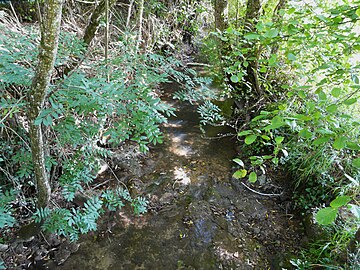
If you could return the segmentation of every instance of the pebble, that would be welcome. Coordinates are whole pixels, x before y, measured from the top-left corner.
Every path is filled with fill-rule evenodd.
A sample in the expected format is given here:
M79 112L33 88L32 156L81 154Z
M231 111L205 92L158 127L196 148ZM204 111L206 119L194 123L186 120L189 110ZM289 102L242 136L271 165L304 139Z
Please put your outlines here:
M7 250L9 246L5 244L0 244L0 252L3 252Z

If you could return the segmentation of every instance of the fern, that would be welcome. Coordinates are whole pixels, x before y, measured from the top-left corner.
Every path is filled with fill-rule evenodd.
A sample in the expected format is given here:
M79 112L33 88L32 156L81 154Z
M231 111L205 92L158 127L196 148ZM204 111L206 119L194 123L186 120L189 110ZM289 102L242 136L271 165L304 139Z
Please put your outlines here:
M117 209L121 209L124 205L125 204L121 201L121 197L118 195L112 190L106 190L102 195L101 197L104 201L105 202L105 206L111 211L116 211Z
M51 212L50 209L46 208L38 208L34 214L33 217L35 221L35 222L40 223L42 219L43 220L50 216Z
M205 101L202 105L198 107L198 112L200 115L200 123L203 125L210 124L214 124L220 121L223 121L224 119L222 115L219 113L221 113L221 109L217 106L209 101Z
M147 207L149 202L143 197L137 197L136 200L135 198L131 204L133 206L134 212L136 215L140 215L143 214L147 212Z
M12 190L7 190L3 192L1 186L0 188L0 229L1 229L5 227L12 227L16 222L15 218L12 215L12 210L11 203L15 200L17 192L15 190L11 189Z

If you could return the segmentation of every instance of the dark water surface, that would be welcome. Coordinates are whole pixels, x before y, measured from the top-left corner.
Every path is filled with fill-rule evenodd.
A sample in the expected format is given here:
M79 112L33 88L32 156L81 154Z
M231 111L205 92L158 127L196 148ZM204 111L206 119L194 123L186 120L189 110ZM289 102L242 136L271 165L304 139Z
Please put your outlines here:
M125 177L128 185L149 195L150 205L149 213L141 217L135 217L127 207L122 212L112 214L104 224L100 235L82 237L80 248L62 265L55 268L65 270L78 269L280 269L285 254L296 249L299 241L298 222L290 217L274 198L257 195L231 180L233 162L231 161L236 155L235 142L229 138L218 140L209 140L202 137L199 128L199 120L194 106L170 100L177 109L177 118L171 118L164 128L165 142L151 151L151 155L141 164L137 165L140 169ZM176 86L169 84L163 90L171 92ZM119 172L118 177L123 177Z

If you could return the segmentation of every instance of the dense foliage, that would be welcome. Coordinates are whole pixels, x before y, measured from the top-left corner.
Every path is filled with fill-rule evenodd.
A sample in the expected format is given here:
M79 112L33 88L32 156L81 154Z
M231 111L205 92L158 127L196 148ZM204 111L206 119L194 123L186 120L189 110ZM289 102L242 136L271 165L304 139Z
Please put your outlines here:
M227 29L222 32L214 32L208 37L203 50L208 53L216 48L218 53L209 58L215 69L211 70L225 86L224 94L236 100L235 118L227 120L237 127L237 135L247 154L233 160L241 167L232 175L238 179L246 178L254 184L259 176L267 176L274 168L281 168L291 174L294 191L294 204L305 213L315 213L316 222L327 226L331 236L309 249L302 259L299 259L293 264L302 269L316 265L340 265L343 252L351 254L356 251L348 246L360 227L360 211L359 202L360 180L359 95L359 58L360 41L358 33L360 10L359 1L349 1L336 3L325 1L291 1L281 9L276 9L273 1L268 1L268 6L264 4L262 13L258 10L249 11L241 7L240 13L259 14L251 18L251 26L229 20ZM208 122L220 123L224 120L217 117L218 110L211 108L203 119ZM356 267L359 259L355 253L355 258L349 258L344 267ZM318 211L319 207L329 206Z
M32 220L42 223L43 229L77 240L79 235L96 229L96 221L105 210L114 211L121 208L126 201L132 206L135 214L140 215L146 212L148 202L143 195L132 199L126 187L121 184L113 190L103 190L94 188L92 184L102 164L109 162L114 150L125 142L136 144L138 151L145 152L149 150L148 145L163 142L160 127L175 110L160 100L158 86L170 80L176 81L188 91L204 88L208 80L194 77L195 73L191 68L180 72L181 62L173 57L161 55L148 51L140 52L136 34L125 34L111 42L111 55L104 59L101 50L94 50L90 56L84 57L88 48L74 33L61 32L57 57L55 63L55 70L43 108L34 123L43 127L46 140L45 156L47 171L51 178L54 202L46 208L36 208L34 171L28 134L28 126L26 112L28 105L26 97L29 91L34 73L38 51L39 33L36 26L23 27L5 13L1 13L0 36L0 48L2 56L0 62L1 85L0 100L0 136L0 162L1 166L0 179L2 188L0 192L0 228L4 231ZM77 68L66 74L64 70L75 59L81 59L81 68ZM73 202L79 196L88 199L82 207ZM192 100L197 98L195 91Z

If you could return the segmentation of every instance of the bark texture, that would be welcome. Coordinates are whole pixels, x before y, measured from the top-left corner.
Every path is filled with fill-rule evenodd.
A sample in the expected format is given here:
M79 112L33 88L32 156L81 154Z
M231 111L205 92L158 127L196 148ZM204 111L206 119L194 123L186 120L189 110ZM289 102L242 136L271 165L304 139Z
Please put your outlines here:
M38 195L38 206L43 207L47 206L51 194L51 190L48 176L46 171L44 155L45 149L42 132L41 125L35 125L35 120L39 115L42 109L54 66L58 45L58 41L60 30L63 0L48 0L44 5L42 17L42 22L40 26L41 35L41 39L39 47L38 63L35 71L35 75L32 82L31 90L29 91L28 98L29 105L27 114L29 123L29 132L32 154L32 158Z
M260 15L260 11L261 7L260 0L248 0L247 3L246 13L245 18L245 24L246 30L250 31L251 33L255 28L255 26L258 20Z
M251 54L246 56L247 59L254 58L254 60L248 61L250 63L247 67L247 75L245 78L246 81L251 84L252 90L254 90L260 98L264 93L260 86L258 74L258 70L259 66L258 61L260 52L258 48L253 48L253 52ZM255 31L255 26L259 19L261 6L260 0L247 0L247 6L245 18L245 29L250 32Z
M215 28L221 30L219 31L223 31L226 27L227 26L225 20L224 13L225 9L227 6L227 0L213 0L214 11L215 23Z
M82 39L84 44L87 49L90 45L95 36L99 26L101 17L105 14L105 11L111 9L111 8L116 2L116 0L101 0L91 15L90 18L89 22L84 32L83 39ZM63 74L64 78L66 76L76 68L81 61L82 60L78 57L77 57L70 61L64 69Z
M88 47L95 36L100 23L101 18L105 12L107 6L106 1L107 0L101 0L97 7L95 9L90 18L90 20L84 32L83 41L87 47ZM116 0L108 0L108 7L110 8L115 4Z

